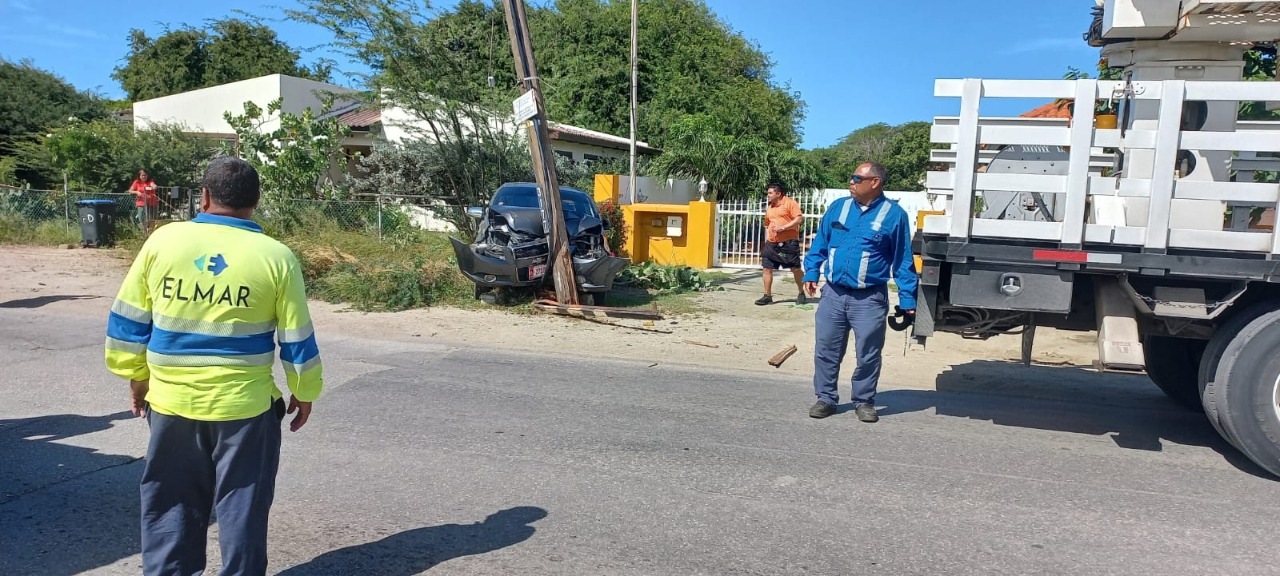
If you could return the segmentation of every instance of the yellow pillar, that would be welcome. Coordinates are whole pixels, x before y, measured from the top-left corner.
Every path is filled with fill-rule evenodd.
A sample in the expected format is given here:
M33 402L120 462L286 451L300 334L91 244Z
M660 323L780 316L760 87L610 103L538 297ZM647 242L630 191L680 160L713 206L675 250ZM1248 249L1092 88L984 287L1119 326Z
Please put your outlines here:
M689 266L702 269L711 268L714 264L715 236L715 203L703 201L694 201L689 203L688 222L688 238L686 259Z
M642 235L636 224L637 220L635 206L627 204L622 206L627 233L624 245L625 255L631 259L633 263L639 263L647 259L647 248L642 255L637 249L641 241L637 238ZM647 235L643 237L643 242L647 243L648 239ZM614 176L615 182L618 176ZM601 177L598 174L597 179Z
M593 195L597 205L608 201L612 201L616 204L620 194L620 176L615 174L596 174L594 178Z

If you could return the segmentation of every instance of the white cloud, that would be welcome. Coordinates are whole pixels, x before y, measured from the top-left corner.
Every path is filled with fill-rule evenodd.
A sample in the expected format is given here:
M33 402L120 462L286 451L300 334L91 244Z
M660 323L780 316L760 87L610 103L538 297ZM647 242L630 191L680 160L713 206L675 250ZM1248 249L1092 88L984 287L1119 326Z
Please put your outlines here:
M105 35L93 30L53 23L45 23L44 28L48 31L59 35L79 37L89 39L108 39Z
M12 8L19 11L29 12L33 12L36 10L25 2L21 0L9 0L8 4Z
M10 43L41 46L55 48L70 49L79 48L82 44L61 38L45 36L46 35L22 35L0 34L0 40Z

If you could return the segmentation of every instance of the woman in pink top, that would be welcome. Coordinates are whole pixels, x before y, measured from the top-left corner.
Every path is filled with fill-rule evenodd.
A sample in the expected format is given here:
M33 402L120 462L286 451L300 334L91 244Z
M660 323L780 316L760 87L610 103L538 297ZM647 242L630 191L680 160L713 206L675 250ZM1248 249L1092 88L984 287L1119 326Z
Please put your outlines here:
M139 170L137 178L133 182L128 192L136 196L136 219L139 227L149 231L153 221L157 218L158 204L157 186L145 170Z

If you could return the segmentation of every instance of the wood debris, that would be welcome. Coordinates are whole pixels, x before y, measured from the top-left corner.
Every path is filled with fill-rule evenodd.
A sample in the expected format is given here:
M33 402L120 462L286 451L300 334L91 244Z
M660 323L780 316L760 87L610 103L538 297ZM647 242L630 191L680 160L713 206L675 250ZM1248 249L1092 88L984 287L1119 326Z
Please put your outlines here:
M780 367L790 356L797 352L797 348L794 344L790 346L774 355L773 357L768 360L769 364L776 368Z

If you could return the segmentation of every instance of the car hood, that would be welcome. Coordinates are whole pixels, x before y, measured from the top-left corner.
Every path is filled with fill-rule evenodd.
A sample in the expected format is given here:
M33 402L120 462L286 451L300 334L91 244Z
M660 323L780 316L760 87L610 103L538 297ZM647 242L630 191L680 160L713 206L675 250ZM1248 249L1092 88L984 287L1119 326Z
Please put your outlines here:
M537 208L491 207L492 213L505 219L509 228L526 234L538 236L545 236L541 210ZM566 234L571 238L583 233L601 227L602 223L600 219L592 216L577 218L566 215Z

